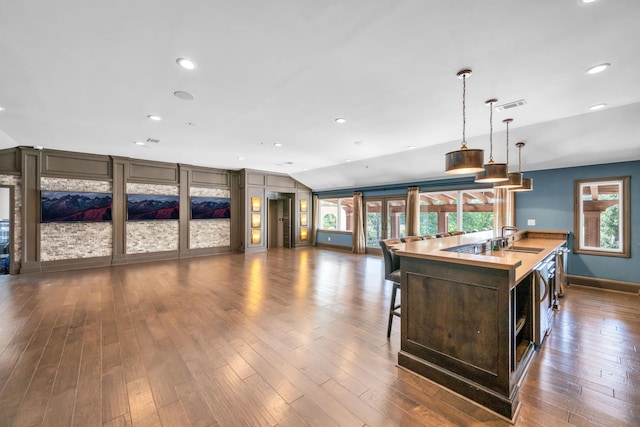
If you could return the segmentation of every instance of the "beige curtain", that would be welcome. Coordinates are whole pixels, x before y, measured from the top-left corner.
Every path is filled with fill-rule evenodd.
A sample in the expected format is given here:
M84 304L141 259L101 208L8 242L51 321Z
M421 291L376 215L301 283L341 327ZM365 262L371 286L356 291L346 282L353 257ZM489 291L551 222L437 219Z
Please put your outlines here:
M366 250L366 245L364 225L364 221L363 200L361 192L355 192L353 195L353 232L352 230L353 247L352 252L358 254L364 254Z
M514 193L502 188L495 188L494 193L495 197L493 206L494 212L494 230L498 230L502 227L508 225L514 226L515 207L514 200Z
M319 227L319 199L317 195L313 195L312 212L312 220L311 241L312 246L316 246L317 242L317 238L316 234Z
M420 210L419 187L409 187L407 195L406 212L406 236L416 236L420 235Z

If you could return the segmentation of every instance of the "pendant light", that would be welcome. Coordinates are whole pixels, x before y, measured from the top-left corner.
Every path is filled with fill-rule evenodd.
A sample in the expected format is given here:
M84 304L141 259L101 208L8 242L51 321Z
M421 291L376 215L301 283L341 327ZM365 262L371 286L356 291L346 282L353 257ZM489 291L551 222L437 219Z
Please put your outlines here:
M523 192L524 191L532 191L533 189L533 179L529 178L523 178L521 187L516 187L518 188L511 189L511 191ZM524 148L525 143L521 141L516 143L517 148L518 146L519 154L519 170L521 173L521 150L523 146Z
M522 186L522 182L523 176L521 172L512 172L514 173L508 171L508 180L494 184L494 188L503 188L510 189L517 188ZM509 125L513 120L512 118L508 118L503 120L506 125L506 163L508 169L509 161Z
M483 171L484 151L480 149L469 149L465 138L466 122L466 79L471 75L472 71L468 69L464 69L457 73L457 77L463 81L463 127L461 147L460 150L447 153L445 157L445 173L450 174L468 174Z
M490 132L489 136L490 144L490 159L488 163L484 165L483 171L476 173L475 178L475 182L482 183L491 183L500 182L508 180L508 169L506 163L495 163L492 156L492 136L493 130L492 121L493 105L498 99L490 99L484 103L490 107Z

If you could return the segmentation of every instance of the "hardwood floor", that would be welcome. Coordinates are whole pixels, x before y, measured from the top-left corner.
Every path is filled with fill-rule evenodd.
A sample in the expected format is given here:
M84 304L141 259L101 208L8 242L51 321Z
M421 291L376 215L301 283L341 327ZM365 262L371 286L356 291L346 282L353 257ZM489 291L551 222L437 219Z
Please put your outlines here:
M507 426L507 422L428 381L395 367L399 345L399 318L395 319L390 341L385 337L391 283L382 281L383 267L381 258L306 248L272 250L265 254L245 255L238 254L40 275L0 277L0 426L436 426ZM552 330L521 388L522 405L516 426L640 426L640 302L638 296L569 286Z

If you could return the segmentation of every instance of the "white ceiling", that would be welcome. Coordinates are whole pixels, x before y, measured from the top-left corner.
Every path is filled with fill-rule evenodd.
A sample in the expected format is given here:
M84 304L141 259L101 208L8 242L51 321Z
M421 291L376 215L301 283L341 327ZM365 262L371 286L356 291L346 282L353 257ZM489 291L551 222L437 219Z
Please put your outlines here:
M462 83L455 75L462 67L474 70L467 83L467 138L470 147L488 150L489 112L483 101L494 96L501 103L525 99L527 105L494 114L494 159L505 161L504 117L514 117L510 130L512 170L517 170L516 140L524 140L523 171L640 159L640 0L602 0L586 5L574 0L444 0L239 0L235 1L193 0L2 0L0 7L0 107L0 149L21 145L182 163L235 170L246 168L287 173L315 190L426 180L444 177L444 153L459 149L462 131ZM603 61L613 64L605 73L589 76L584 70ZM191 57L199 67L188 72L175 64L178 57ZM185 102L172 94L180 89L194 94L195 100ZM138 148L133 141L159 138L160 143ZM588 106L606 101L607 109L590 113ZM161 123L148 120L148 113L163 116ZM346 117L347 123L335 124L336 117Z

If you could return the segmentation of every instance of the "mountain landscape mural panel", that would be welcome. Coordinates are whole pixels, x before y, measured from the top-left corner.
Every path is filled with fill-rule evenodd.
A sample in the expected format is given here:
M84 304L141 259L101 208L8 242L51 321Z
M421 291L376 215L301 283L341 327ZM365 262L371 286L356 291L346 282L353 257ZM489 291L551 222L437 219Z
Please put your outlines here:
M191 196L191 219L223 219L230 218L230 211L231 199L222 197L201 197Z
M127 220L160 220L179 219L179 196L159 195L135 194L127 194Z
M72 192L56 191L41 191L41 222L45 223L50 222L91 222L112 221L112 194L106 193Z

